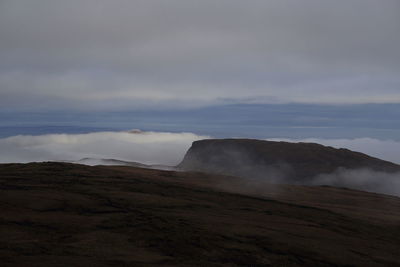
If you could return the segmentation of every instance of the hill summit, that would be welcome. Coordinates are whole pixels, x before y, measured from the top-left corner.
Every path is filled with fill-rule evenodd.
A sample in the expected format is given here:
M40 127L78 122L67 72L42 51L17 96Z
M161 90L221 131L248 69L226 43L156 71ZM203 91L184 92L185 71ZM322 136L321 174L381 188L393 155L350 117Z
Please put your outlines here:
M400 172L400 165L369 156L365 154L342 148L338 149L314 143L297 143L281 142L246 139L207 139L193 142L191 147L186 154L183 160L177 167L187 171L197 171L245 177L260 178L278 179L280 181L300 183L309 181L319 175L332 173L340 169L361 169L365 168L375 171L392 173L391 172Z

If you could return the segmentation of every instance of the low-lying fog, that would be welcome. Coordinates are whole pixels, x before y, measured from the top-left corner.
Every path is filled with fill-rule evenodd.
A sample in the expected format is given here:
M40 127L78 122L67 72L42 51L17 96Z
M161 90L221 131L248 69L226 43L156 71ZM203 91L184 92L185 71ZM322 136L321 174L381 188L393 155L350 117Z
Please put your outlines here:
M342 187L356 189L364 191L374 192L400 196L400 173L388 173L375 171L367 169L357 169L353 170L339 169L335 173L329 174L325 174L317 176L314 180L311 185L329 185L337 187Z
M35 136L21 135L0 139L0 163L18 162L67 161L76 162L87 157L86 161L80 161L91 165L104 162L100 159L112 159L149 164L156 164L174 166L180 162L193 141L210 138L211 137L187 133L149 132L132 131L128 132L99 132L83 134L52 134ZM400 195L400 173L392 174L371 171L367 169L359 170L338 170L333 174L317 176L310 185L328 185L351 188L395 195ZM362 138L353 140L341 139L337 140L321 139L289 140L285 139L268 139L276 141L280 140L298 142L314 142L337 147L344 147L397 163L399 162L400 142L380 140L368 138Z
M208 138L207 136L202 136L190 133L145 132L137 131L129 132L99 132L83 134L54 134L34 136L22 135L0 139L0 162L6 163L11 162L56 161L78 161L84 158L99 159L114 159L151 164L176 165L180 162L193 141ZM94 161L90 161L89 165L93 165Z

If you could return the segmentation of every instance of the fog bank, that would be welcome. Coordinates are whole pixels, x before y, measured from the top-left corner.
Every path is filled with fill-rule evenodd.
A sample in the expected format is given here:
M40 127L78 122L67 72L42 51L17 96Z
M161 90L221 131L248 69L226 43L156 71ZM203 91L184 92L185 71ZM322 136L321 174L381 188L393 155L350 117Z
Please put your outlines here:
M77 161L83 158L110 159L114 159L138 162L146 164L155 164L176 165L181 160L193 141L208 138L207 136L202 136L190 133L145 132L137 131L130 132L99 132L83 134L52 134L35 136L25 135L21 135L0 139L0 163L20 162L59 161Z

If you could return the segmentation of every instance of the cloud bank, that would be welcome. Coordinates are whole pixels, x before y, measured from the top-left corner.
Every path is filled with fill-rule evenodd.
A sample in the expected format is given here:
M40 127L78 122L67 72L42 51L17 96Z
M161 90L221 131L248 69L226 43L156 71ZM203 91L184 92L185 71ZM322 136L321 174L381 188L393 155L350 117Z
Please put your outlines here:
M206 136L189 133L145 132L135 131L126 132L98 132L83 134L51 134L35 136L25 135L14 136L0 139L0 163L55 161L71 161L89 165L102 164L109 165L125 163L107 159L112 159L149 164L157 164L175 166L180 162L193 141L210 138ZM311 180L307 185L329 185L395 195L400 195L400 173L391 174L373 171L367 169L353 170L338 169L335 173L320 175ZM369 138L353 139L338 139L334 140L324 139L306 139L300 141L308 142L316 142L337 147L343 147L373 155L396 162L400 148L400 142L379 140ZM247 162L247 173L254 172L253 178L244 183L249 187L257 187L260 192L268 187L264 182L284 183L288 182L284 174L269 168L260 169L259 166L253 166L251 162ZM240 155L236 155L241 164L246 161ZM277 141L299 141L301 140L273 139Z
M90 158L119 159L117 160L135 161L146 164L166 164L173 165L179 163L190 146L193 141L210 138L209 136L186 133L156 132L150 132L132 131L130 132L96 132L84 134L49 134L32 136L30 135L21 135L4 138L0 138L0 162L22 162L56 160L79 160L86 157ZM317 143L338 148L345 148L363 153L396 163L400 163L400 142L391 140L382 140L370 138L338 139L309 138L303 139L269 138L270 141L306 142Z
M175 165L180 162L193 141L208 138L207 136L201 136L190 133L141 132L133 131L135 132L99 132L84 134L54 134L35 136L16 136L0 139L0 163L23 162L58 161L64 160L73 161L77 161L83 158L110 159L114 159L144 163L145 164L156 164Z

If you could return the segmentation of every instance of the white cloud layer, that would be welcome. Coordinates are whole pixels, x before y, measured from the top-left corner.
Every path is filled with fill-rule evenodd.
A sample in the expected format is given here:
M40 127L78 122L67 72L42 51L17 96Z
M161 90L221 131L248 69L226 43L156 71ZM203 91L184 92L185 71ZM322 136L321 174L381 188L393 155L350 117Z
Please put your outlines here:
M52 134L36 136L22 135L0 139L0 163L55 161L70 161L90 165L100 164L109 165L121 165L125 163L107 159L112 159L149 164L156 164L174 166L180 162L193 141L208 138L208 136L202 136L190 133L147 132L132 131L130 132L98 132L83 134ZM335 173L321 175L314 178L308 185L330 185L340 187L345 187L367 191L396 195L400 195L400 173L391 174L364 169L354 170L339 169ZM336 147L342 147L362 152L399 163L400 142L379 140L368 138L359 139L306 139L302 140L272 139L267 140L298 142L314 142Z
M175 165L181 160L193 141L210 138L208 136L204 136L188 133L150 132L133 131L131 132L98 132L83 134L50 134L34 136L26 135L19 135L0 139L0 162L23 162L57 160L67 160L76 161L84 158L113 159L129 161L134 161L146 164L160 164ZM382 140L370 138L342 139L332 139L310 138L302 139L270 138L267 140L276 141L301 142L308 142L317 143L338 148L345 148L363 153L396 163L400 163L400 142L391 140Z
M62 161L60 160L77 161L83 158L108 159L114 159L144 163L145 164L156 164L175 165L180 162L193 141L207 138L207 136L201 136L190 133L141 132L95 132L97 133L79 134L53 134L37 136L16 136L0 139L0 162L4 163L19 162Z

